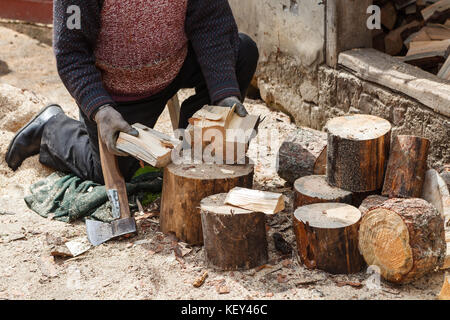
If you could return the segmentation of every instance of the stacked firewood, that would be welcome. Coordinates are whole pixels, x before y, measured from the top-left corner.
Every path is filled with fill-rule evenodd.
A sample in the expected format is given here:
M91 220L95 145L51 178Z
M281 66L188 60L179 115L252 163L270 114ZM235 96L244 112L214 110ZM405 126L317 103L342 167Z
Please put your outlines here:
M374 4L378 5L381 9L381 19L382 29L375 29L373 35L373 44L374 48L393 56L399 56L402 61L419 67L449 81L450 79L450 0L375 0Z
M297 177L294 183L295 198L294 203L295 211L293 219L299 257L305 266L312 269L320 269L332 273L354 273L362 270L365 265L377 267L381 276L388 281L396 283L409 283L438 268L449 268L450 249L446 242L450 241L450 223L450 197L446 183L434 169L427 170L427 160L430 141L422 137L407 135L399 135L391 139L392 127L388 121L371 115L354 115L331 119L326 126L326 139L323 132L302 128L282 145L279 152L279 166L286 168L277 171L284 177ZM325 166L322 160L325 153Z

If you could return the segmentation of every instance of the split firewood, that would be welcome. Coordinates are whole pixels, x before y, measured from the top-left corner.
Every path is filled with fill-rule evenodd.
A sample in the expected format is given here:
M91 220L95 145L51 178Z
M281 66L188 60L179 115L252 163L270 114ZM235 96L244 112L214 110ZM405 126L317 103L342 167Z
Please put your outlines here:
M417 279L443 265L446 248L444 228L444 220L435 207L423 199L413 198L411 199L391 199L386 201L380 206L369 210L362 219L359 230L359 248L367 264L379 267L381 276L388 281L396 283L408 283Z
M450 207L448 203L450 199L449 191L445 182L440 176L436 170L432 169L426 171L424 181L423 189L421 197L426 200L430 203L434 205L444 218L450 219Z
M300 178L295 181L294 186L295 197L294 202L294 209L302 206L316 203L333 202L337 202L351 204L353 203L353 193L339 188L330 186L327 182L325 175L313 175Z
M298 208L294 214L294 229L296 237L298 251L301 261L307 268L323 270L333 274L349 274L361 271L365 264L363 259L358 250L358 229L361 216L361 212L356 208L347 204L335 203L320 203L305 206Z
M439 65L439 64L444 63L450 52L450 39L445 40L435 41L414 41L409 44L410 48L406 56L401 58L402 61L422 68L431 71Z
M122 132L117 140L116 145L118 149L129 154L134 157L147 163L155 167L161 168L167 166L171 161L171 156L172 150L180 144L180 141L169 136L152 129L140 124L136 124L132 127L139 131L139 136L135 137L131 135Z
M437 75L439 77L445 80L450 80L450 55L446 60L442 67L440 69Z
M317 174L318 175L322 175L326 173L327 133L304 127L302 127L290 135L282 144L279 150L277 158L277 172L280 177L292 184L300 177Z
M193 115L189 122L190 124L186 131L187 143L191 146L192 152L192 156L196 159L200 158L205 162L211 163L244 164L246 154L250 141L255 137L257 128L260 120L259 116L253 115L248 115L245 117L240 117L234 112L234 108L226 108L215 106L206 106Z
M181 240L191 245L198 245L203 243L203 237L199 207L200 201L204 198L210 195L223 192L227 192L236 186L252 188L254 168L253 165L237 165L233 166L225 165L210 165L206 164L190 165L181 165L171 164L164 169L163 188L161 202L160 223L162 232L166 234L172 232ZM221 169L226 170L233 173L225 173Z
M421 11L423 17L425 21L429 21L428 20L439 23L443 23L447 20L450 13L450 0L441 0L429 6Z
M399 135L393 139L393 144L391 150L383 188L382 194L390 198L399 197L405 198L410 197L421 197L423 186L425 173L427 166L427 160L430 141L424 138L406 135Z
M363 216L373 208L377 207L381 205L386 201L389 199L380 195L371 195L365 199L359 207L360 212L361 210L362 216Z
M404 39L407 39L411 34L416 32L420 30L422 23L416 20L409 23L391 31L389 33L385 38L385 49L387 54L394 55L398 55L402 51Z
M440 293L439 294L438 299L441 300L450 300L450 274L446 274L444 277L444 283Z
M265 221L265 215L260 211L253 211L235 207L225 204L226 194L223 193L210 196L203 199L200 204L201 217L206 258L208 265L221 270L241 270L254 268L266 264L268 260L268 254Z
M388 158L390 141L391 125L388 121L378 117L370 115L355 115L335 118L327 122L328 138L327 163L327 181L330 185L354 192L363 192L379 190L382 186L386 163Z
M249 210L256 212L262 212L266 214L275 214L285 209L285 199L284 195L277 193L248 189L237 187L228 192L225 203L230 205Z
M387 2L381 9L381 21L382 25L386 27L387 29L392 30L394 27L396 23L397 19L397 12L392 2Z

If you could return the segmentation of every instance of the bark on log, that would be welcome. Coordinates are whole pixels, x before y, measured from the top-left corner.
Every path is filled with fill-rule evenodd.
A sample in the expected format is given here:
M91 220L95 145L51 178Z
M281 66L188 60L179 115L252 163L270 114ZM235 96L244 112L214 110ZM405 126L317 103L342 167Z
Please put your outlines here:
M298 252L301 260L306 267L312 269L320 269L333 274L349 274L361 271L365 264L363 259L358 250L358 230L361 214L357 208L346 204L336 203L320 203L301 207L296 210L294 216L294 231L296 236Z
M353 198L352 200L353 193L331 186L327 183L325 175L314 175L312 176L308 176L297 179L294 184L294 190L295 194L294 199L294 208L296 209L299 207L311 204L330 202L337 202L341 203L352 204Z
M386 163L388 158L390 141L391 125L388 121L381 118L369 115L355 115L335 118L327 122L328 136L327 167L327 180L330 185L354 192L365 192L378 190L382 188L383 181Z
M422 194L425 173L427 166L427 160L430 141L424 138L414 136L400 135L393 139L393 141L386 173L382 194L391 198L408 198L412 197L419 198Z
M363 200L363 201L359 207L359 209L361 212L363 217L369 211L373 208L378 207L388 200L388 198L380 195L371 195Z
M379 266L382 277L390 282L399 283L408 283L417 279L443 265L446 248L444 228L444 220L435 207L422 199L415 198L409 199L397 199L386 200L381 206L372 209L362 217L359 233L359 248L367 264Z
M165 168L164 172L160 219L161 229L163 233L173 232L178 238L187 243L193 245L199 245L203 243L203 238L199 206L201 200L206 197L217 193L228 192L235 187L239 187L252 188L254 170L253 165L210 165L206 164L192 165L181 165L171 164Z
M267 263L268 257L268 253L265 222L265 214L235 207L225 204L226 193L209 196L200 202L201 217L206 256L208 266L223 270L242 270L254 268Z
M439 300L450 300L450 274L446 274L444 278L444 283L440 293L438 297Z
M285 141L284 141L279 150L278 155L277 171L279 176L290 183L293 184L295 180L301 177L314 174L321 175L326 173L326 155L327 137L326 133L315 130L309 128L301 127Z

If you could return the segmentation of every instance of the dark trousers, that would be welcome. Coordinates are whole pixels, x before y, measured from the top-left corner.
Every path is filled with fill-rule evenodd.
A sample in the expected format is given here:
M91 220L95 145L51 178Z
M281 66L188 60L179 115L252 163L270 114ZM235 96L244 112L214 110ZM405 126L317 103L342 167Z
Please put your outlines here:
M104 180L100 163L97 129L96 123L89 119L80 111L80 121L75 120L63 114L52 117L45 126L41 142L40 157L41 163L62 172L72 173L85 180L89 180L103 184ZM168 102L180 89L189 88L195 88L195 94L184 101L181 106L179 128L186 128L188 124L188 119L197 111L207 104L211 104L206 83L192 47L190 47L185 62L176 78L166 89L151 97L143 100L123 103L119 103L116 109L120 112L125 120L130 124L141 123L149 127L153 128ZM244 34L240 34L240 46L236 69L237 78L240 88L242 99L244 99L248 88L256 69L258 58L258 50L253 40ZM129 180L139 167L139 162L131 157L119 157L119 167L126 180Z

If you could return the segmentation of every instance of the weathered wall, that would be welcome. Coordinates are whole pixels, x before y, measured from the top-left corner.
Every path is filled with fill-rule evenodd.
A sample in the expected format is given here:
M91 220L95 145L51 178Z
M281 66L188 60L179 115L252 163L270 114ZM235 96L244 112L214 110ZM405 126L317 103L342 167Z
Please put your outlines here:
M389 120L393 126L393 136L400 134L409 134L420 135L431 140L431 148L429 158L429 165L437 169L450 161L450 119L435 112L426 106L407 96L393 92L386 88L360 79L347 71L333 69L325 66L320 66L319 71L320 100L316 112L310 114L310 120L312 127L319 129L323 128L327 120L333 117L353 113L372 114Z
M261 95L268 105L284 111L289 114L295 119L299 119L305 112L310 110L312 105L317 105L319 97L318 76L318 67L324 60L323 50L324 46L324 5L315 0L229 0L241 32L245 32L257 42L260 52L260 62L256 77L257 85L261 91Z

